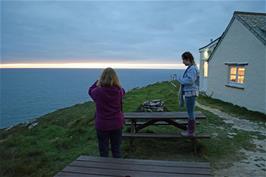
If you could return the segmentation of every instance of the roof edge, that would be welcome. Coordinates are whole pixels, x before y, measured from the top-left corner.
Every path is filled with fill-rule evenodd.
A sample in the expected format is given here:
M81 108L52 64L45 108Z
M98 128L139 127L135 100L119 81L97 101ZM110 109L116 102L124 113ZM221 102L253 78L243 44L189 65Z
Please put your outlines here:
M266 13L260 12L250 12L238 11L234 11L234 14L233 15L241 14L246 15L262 15L266 16Z
M239 15L234 13L235 18L241 23L251 32L255 35L256 38L257 36L258 40L260 40L265 46L266 44L266 40L261 37L245 20L243 20L241 16L237 16ZM266 17L266 12L265 15Z
M217 48L220 44L225 36L231 25L235 19L235 15L233 15L230 20L230 21L225 30L220 37L220 39L215 47L212 52L207 61L209 62L212 58L214 54L215 53Z
M209 46L214 43L221 38L221 36L217 38L203 47L202 47L197 50L201 50Z
M266 17L266 13L249 12L247 12L235 11L230 21L222 35L221 34L220 39L215 47L212 52L207 61L209 62L213 57L214 53L215 53L217 48L220 44L225 36L231 25L235 19L239 20L243 25L247 27L248 26L243 24L243 20L237 15L240 14L246 14L261 15L265 15ZM256 37L260 39L259 40L265 45L266 45L264 40L257 35L255 34ZM254 35L254 32L253 33Z

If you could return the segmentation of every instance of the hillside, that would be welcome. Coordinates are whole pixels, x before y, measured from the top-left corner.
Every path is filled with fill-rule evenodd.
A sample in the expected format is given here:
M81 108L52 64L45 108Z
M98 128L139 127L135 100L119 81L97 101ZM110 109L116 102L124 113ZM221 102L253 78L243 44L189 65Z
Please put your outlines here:
M41 117L31 124L20 124L12 128L0 130L0 176L5 177L51 177L59 170L82 154L85 155L98 155L97 141L95 132L93 119L95 110L95 106L93 102L86 102L52 112ZM232 166L234 162L246 158L239 150L241 148L249 150L256 150L256 145L251 141L256 135L260 140L264 140L265 136L255 132L250 132L239 129L234 129L232 125L225 122L218 116L201 108L197 108L207 116L207 120L202 121L196 131L209 133L212 137L210 140L202 140L198 145L199 155L193 154L193 148L190 141L180 140L181 141L165 140L136 140L137 147L135 151L130 151L129 142L125 140L122 147L123 157L128 158L153 159L182 160L191 161L202 161L206 160L210 161L213 169L215 171ZM169 111L184 111L184 109L178 110L177 90L168 82L157 83L141 88L136 88L127 92L124 101L124 112L136 111L141 103L147 100L156 99L160 99L164 101ZM201 104L227 108L225 103L215 102L208 98L201 96L198 100ZM145 129L146 132L176 132L176 128L158 126ZM234 136L228 137L229 132L234 134ZM261 127L265 128L265 121ZM259 120L254 120L255 124ZM124 131L128 131L125 126ZM262 117L259 113L257 116Z

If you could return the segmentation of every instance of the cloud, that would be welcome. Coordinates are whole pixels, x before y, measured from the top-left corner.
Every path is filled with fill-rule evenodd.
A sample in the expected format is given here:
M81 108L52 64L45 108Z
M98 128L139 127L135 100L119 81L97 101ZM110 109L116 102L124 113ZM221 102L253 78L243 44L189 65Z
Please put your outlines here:
M229 22L234 10L253 11L263 11L265 1L223 1L193 1L189 2L185 1L169 1L167 2L155 1L142 2L136 1L125 2L119 1L98 2L89 1L1 1L2 8L1 17L1 32L2 36L1 45L1 63L52 61L71 61L75 62L102 61L153 61L155 62L164 60L168 62L176 62L182 52L186 50L192 51L198 57L198 49L209 42L209 38L216 38L220 36Z

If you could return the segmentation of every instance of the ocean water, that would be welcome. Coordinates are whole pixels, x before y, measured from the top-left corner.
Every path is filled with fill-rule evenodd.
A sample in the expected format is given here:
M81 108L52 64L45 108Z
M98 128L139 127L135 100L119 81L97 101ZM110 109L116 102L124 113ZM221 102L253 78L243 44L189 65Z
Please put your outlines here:
M90 100L90 99L87 93L88 88L93 82L99 78L102 71L102 69L0 69L0 128L8 127L19 123L28 121L50 112L54 111L61 108L67 107ZM127 91L133 88L140 87L157 82L170 80L170 76L173 74L182 74L185 70L164 70L156 69L152 70L138 69L118 69L116 70L122 85L125 89Z

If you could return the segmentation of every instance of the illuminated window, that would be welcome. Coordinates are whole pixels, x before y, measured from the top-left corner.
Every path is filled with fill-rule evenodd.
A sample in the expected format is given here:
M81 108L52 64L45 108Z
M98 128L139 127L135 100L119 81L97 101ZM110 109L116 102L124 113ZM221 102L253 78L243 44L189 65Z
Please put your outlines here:
M204 77L208 77L208 62L206 61L204 61Z
M236 82L236 76L237 72L235 71L237 71L237 67L235 66L231 66L230 69L230 75L229 80L232 82Z
M236 82L243 84L244 83L245 73L245 69L242 65L242 67L238 67L238 81Z
M244 84L245 78L245 67L242 65L229 65L229 82L232 83L240 84Z

